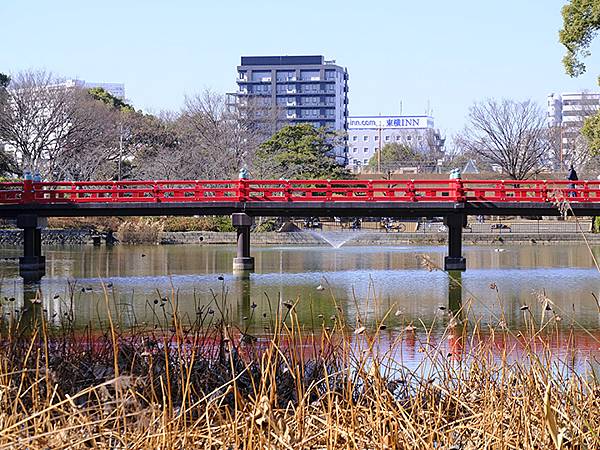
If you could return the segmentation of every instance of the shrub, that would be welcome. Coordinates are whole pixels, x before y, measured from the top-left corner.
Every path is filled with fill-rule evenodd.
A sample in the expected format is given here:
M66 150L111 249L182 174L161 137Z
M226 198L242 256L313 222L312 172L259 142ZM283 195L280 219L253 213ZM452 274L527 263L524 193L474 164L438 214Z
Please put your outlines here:
M279 218L269 218L267 219L261 220L256 224L255 232L269 232L276 231L281 226L281 222Z

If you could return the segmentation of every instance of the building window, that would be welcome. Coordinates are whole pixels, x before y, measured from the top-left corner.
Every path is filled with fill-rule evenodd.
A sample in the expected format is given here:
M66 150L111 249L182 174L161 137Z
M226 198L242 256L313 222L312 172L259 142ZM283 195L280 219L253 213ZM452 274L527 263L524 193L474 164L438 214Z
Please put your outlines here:
M253 71L252 74L252 81L256 81L269 82L271 81L271 71Z
M365 165L369 164L368 163L368 159L365 159L363 160Z
M353 141L357 141L357 136L353 136L353 140L352 138Z
M412 138L409 134L406 138L409 142Z
M368 141L368 136L364 135L366 136L363 136L363 141Z
M301 80L306 81L319 81L320 79L320 71L316 70L301 70L300 73Z
M357 153L357 149L358 150L355 146L353 149L353 153Z
M400 141L400 136L396 136L396 141Z
M363 149L364 153L367 153L369 149L367 148L369 147L364 147Z
M390 140L390 136L385 136L385 141L389 141Z
M356 165L360 165L360 161L356 159L353 160L353 165L358 166Z
M290 71L284 70L286 71L277 71L277 81L294 81L295 79L295 71Z

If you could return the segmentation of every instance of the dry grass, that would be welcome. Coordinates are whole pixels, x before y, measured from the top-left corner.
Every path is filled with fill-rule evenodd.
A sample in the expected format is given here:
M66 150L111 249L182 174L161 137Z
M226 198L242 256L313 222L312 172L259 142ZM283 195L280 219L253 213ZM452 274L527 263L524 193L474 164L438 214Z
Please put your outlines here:
M149 220L127 220L120 225L118 229L118 238L122 243L129 244L158 244L159 242L160 235L163 229L160 222Z
M174 312L167 327L134 328L124 331L111 321L104 330L73 331L68 318L58 330L50 329L36 300L29 305L27 317L11 315L1 322L0 383L0 448L57 449L117 448L138 449L225 448L239 449L288 448L432 448L479 449L600 448L600 384L592 373L575 373L555 358L549 343L560 331L553 317L528 321L527 331L515 336L502 324L483 335L479 323L467 320L468 314L460 312L450 320L443 341L436 344L428 329L388 334L384 321L364 323L358 317L351 327L340 314L316 332L304 332L297 319L294 304L282 303L274 309L268 334L259 338L229 323L223 301L199 308L192 323L181 323L177 314L177 299L164 299ZM417 333L424 361L411 370L401 365L402 340L415 338ZM459 354L448 354L446 337L463 344ZM516 338L525 349L516 357L510 352ZM111 299L106 295L107 311Z
M114 217L50 217L48 220L48 227L56 229L90 229L104 232L109 231L116 231L124 221L124 218Z

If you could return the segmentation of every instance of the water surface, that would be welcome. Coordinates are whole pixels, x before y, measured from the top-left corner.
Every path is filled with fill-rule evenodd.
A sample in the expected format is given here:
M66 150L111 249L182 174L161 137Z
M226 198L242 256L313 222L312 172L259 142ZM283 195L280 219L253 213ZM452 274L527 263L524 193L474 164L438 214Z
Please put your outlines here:
M308 330L331 326L340 309L351 326L365 325L372 328L385 317L389 340L412 324L421 334L426 326L439 341L448 338L447 326L455 313L459 320L477 321L484 331L504 323L513 336L531 323L554 320L552 327L562 333L553 344L559 349L573 335L582 354L596 355L600 347L600 312L594 296L600 295L600 275L586 245L561 245L467 246L464 250L469 270L458 275L461 286L452 285L446 272L435 269L442 266L446 248L439 246L375 247L252 247L257 269L247 278L234 275L231 268L235 250L232 246L179 245L175 246L49 247L44 249L47 260L47 274L38 285L23 286L14 257L21 253L18 248L0 248L1 266L0 304L5 314L16 308L27 310L27 301L38 288L43 296L42 304L51 322L58 323L67 316L81 327L97 322L106 323L109 307L114 317L124 326L137 324L168 323L173 311L173 299L185 321L193 322L201 311L214 310L216 318L221 312L251 331L262 332L281 303L295 303L300 322ZM413 351L420 347L421 339L413 341ZM592 253L600 258L600 247L593 247Z

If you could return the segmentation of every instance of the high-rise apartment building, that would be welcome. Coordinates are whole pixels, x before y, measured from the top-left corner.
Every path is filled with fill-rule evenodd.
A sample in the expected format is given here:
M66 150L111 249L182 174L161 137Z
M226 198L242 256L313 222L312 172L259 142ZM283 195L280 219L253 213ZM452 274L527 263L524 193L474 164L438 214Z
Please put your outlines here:
M348 74L347 69L335 64L335 61L328 61L320 56L241 56L241 63L237 68L237 80L238 90L233 95L237 104L252 99L260 105L272 107L281 111L278 116L280 124L291 123L309 123L317 127L324 127L331 130L346 132L348 127ZM347 144L336 147L335 152L336 159L342 164L347 164Z
M590 92L575 92L571 93L553 94L548 95L547 106L547 122L549 127L556 129L559 136L559 146L557 158L564 163L578 163L576 156L576 149L578 141L581 137L580 131L585 118L596 113L600 108L600 93Z

